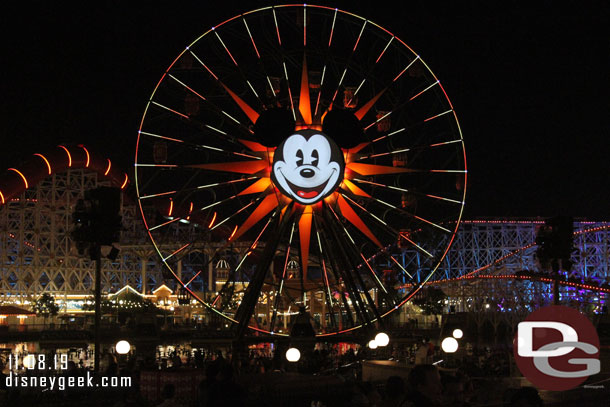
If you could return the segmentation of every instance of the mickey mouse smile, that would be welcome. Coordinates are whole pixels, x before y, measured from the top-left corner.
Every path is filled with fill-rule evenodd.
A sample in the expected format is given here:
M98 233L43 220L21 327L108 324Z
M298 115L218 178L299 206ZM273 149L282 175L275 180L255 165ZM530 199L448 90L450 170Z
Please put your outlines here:
M339 185L343 177L344 161L340 150L335 143L319 131L303 130L298 133L292 135L282 142L278 147L275 154L271 177L274 183L280 190L284 194L303 204L311 204L316 202L328 195Z

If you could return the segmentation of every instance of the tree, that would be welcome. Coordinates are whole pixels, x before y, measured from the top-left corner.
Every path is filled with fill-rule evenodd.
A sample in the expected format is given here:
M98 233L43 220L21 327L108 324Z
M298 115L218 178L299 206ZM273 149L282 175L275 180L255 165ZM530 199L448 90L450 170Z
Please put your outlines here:
M44 323L46 327L46 321L48 317L57 315L59 311L59 306L56 304L55 299L52 295L48 293L43 293L34 303L33 308L37 315L44 317Z

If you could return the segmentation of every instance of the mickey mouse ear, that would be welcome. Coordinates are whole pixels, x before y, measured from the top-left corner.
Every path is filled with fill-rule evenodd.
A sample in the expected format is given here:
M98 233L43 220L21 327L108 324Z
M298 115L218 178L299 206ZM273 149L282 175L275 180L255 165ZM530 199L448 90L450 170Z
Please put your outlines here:
M357 117L350 111L342 109L335 109L328 112L325 117L323 122L322 129L324 133L334 140L337 145L341 148L348 149L354 147L359 144L366 141L363 129Z
M253 127L254 134L257 141L264 145L269 147L273 146L277 146L285 139L294 132L295 124L291 113L287 109L279 108L272 108L262 112Z

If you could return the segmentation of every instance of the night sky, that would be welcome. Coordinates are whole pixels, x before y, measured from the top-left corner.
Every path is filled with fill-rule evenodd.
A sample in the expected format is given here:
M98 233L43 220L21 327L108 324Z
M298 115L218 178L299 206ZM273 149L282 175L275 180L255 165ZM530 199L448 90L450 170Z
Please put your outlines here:
M609 208L610 193L610 6L585 1L585 8L563 8L550 1L524 2L426 1L403 1L404 6L396 11L375 1L365 5L328 3L368 18L393 32L419 53L443 84L457 112L466 142L469 176L466 217L526 217L562 214L597 220L610 220ZM162 5L127 1L111 3L91 11L91 3L35 2L4 7L0 19L2 68L0 78L0 136L2 140L0 167L19 166L19 162L62 142L87 144L130 170L133 162L137 130L147 99L165 69L185 46L212 26L254 6L255 2L223 2L220 6L205 2L166 2Z

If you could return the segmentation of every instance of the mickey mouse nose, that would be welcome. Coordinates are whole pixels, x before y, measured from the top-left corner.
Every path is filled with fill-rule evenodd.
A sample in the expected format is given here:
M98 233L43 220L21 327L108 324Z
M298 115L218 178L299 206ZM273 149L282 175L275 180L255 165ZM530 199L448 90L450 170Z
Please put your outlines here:
M315 174L313 170L311 169L303 169L300 171L300 175L305 178L310 178L314 176Z

